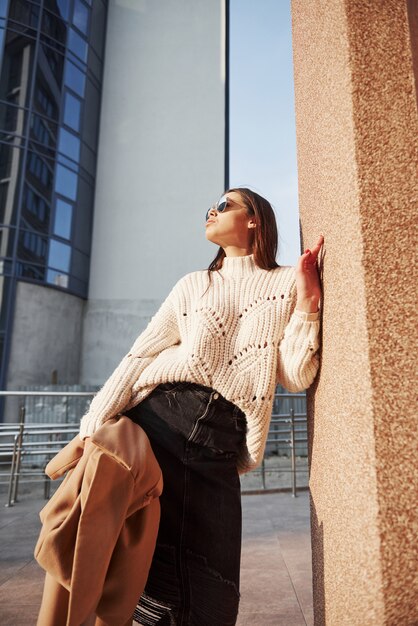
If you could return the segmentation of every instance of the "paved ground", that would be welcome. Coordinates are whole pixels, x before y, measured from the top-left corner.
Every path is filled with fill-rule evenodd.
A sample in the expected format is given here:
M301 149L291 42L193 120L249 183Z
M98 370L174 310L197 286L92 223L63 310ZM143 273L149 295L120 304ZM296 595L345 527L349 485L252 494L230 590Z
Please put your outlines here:
M306 490L293 499L290 493L248 495L242 496L243 510L243 533L240 613L237 626L313 626L310 530L309 532L309 496ZM5 508L6 494L0 492L0 625L5 626L35 626L42 593L44 573L33 558L33 551L40 528L39 511L44 505L40 488L33 485L30 493L22 493L20 500L14 507Z

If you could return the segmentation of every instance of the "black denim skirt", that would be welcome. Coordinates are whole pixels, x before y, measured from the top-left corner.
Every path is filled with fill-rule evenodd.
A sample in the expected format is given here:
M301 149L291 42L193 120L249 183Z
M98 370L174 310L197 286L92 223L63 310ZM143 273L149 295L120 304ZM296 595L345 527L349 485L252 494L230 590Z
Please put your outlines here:
M164 486L160 497L161 515L157 542L146 586L134 613L134 620L144 626L232 626L236 623L240 597L241 519L241 501L240 482L236 462L239 449L244 445L247 428L245 415L239 408L212 389L195 383L179 382L160 384L140 403L125 413L142 427L147 434L163 474Z

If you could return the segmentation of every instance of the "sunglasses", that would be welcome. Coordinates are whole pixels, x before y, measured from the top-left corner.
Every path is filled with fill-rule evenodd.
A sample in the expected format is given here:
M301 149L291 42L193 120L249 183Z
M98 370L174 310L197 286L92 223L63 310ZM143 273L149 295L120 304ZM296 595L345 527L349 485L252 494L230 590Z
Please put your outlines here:
M211 206L209 210L206 212L206 216L205 221L207 221L211 210L216 209L218 213L219 212L223 212L227 206L228 204L228 198L227 196L223 196L218 202Z

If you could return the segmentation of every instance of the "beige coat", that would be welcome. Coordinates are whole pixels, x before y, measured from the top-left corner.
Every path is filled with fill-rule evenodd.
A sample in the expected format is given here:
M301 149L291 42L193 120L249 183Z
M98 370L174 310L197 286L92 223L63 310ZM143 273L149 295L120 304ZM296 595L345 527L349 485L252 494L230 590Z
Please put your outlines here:
M34 553L36 559L46 573L43 597L37 626L79 626L85 624L99 626L122 626L132 623L132 617L136 604L144 589L155 547L160 517L159 496L163 488L162 474L146 434L141 427L125 416L106 421L90 438L82 441L78 435L61 450L47 465L45 474L55 479L67 472L63 482L40 513L42 526Z

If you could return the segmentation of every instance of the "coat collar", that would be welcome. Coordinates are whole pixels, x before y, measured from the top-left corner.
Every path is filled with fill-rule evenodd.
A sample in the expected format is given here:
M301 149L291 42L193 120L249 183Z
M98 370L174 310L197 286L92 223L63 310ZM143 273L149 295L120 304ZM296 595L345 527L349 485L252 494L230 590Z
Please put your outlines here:
M90 438L83 440L77 435L49 461L44 472L52 479L58 478L77 464L83 455L85 448L91 443L103 449L120 463L130 470L136 479L139 471L142 471L144 455L147 453L149 442L142 428L126 416L108 419Z

